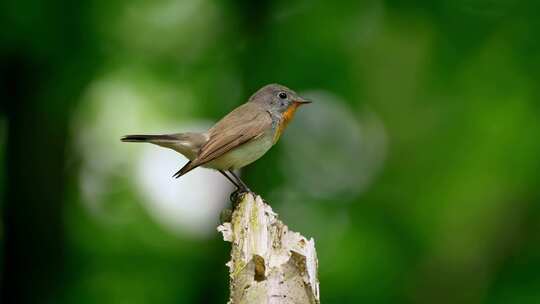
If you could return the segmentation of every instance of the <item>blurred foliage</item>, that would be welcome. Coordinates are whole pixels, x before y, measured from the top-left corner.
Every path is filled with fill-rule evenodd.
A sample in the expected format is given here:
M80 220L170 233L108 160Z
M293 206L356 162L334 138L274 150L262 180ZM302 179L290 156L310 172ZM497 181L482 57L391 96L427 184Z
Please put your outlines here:
M117 141L122 134L142 132L179 132L178 126L217 120L264 84L279 82L315 99L315 103L302 109L282 140L265 157L242 171L250 186L267 199L291 228L317 240L322 303L540 303L540 140L540 34L539 3L530 0L344 1L216 1L210 0L66 1L7 0L0 3L0 57L2 113L0 120L2 219L2 303L224 303L228 296L228 247L213 230L228 198L226 194L210 207L202 202L184 210L186 218L205 214L213 219L203 234L192 234L189 229L172 229L161 221L159 210L169 210L140 193L145 183L147 151L158 147L126 146ZM166 180L158 191L189 185L188 180L167 179L182 164L180 159L162 172ZM210 181L192 188L201 193L213 192ZM177 198L179 204L195 198L187 193Z

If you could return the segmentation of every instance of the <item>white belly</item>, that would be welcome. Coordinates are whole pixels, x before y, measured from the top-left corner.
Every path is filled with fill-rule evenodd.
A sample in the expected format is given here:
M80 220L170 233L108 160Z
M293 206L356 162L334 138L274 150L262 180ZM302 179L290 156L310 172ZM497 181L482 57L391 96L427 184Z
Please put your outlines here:
M264 135L259 138L244 144L228 152L216 159L202 166L221 170L236 169L241 168L255 161L264 155L273 145L273 138L271 134Z

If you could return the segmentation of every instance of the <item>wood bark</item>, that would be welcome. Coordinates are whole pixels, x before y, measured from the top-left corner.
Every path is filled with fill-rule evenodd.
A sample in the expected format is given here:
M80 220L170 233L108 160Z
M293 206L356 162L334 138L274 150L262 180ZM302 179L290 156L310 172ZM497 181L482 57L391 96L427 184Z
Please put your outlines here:
M246 193L240 200L232 214L230 222L225 222L217 228L222 234L225 241L231 242L231 260L226 264L230 271L230 304L254 303L259 304L290 304L319 303L319 284L317 275L318 263L314 240L306 238L300 234L292 231L281 221L269 205L265 203L261 197L251 193Z

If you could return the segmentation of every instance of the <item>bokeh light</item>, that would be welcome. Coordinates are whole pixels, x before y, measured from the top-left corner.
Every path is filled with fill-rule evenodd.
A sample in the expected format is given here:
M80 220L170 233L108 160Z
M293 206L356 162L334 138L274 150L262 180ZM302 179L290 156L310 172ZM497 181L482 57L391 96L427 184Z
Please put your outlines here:
M345 102L331 93L320 92L305 92L303 95L314 101L314 104L306 106L299 111L294 122L283 139L285 154L281 161L282 171L286 173L287 181L290 187L318 198L327 198L359 195L370 184L383 163L386 152L387 139L383 125L377 115L367 109L358 115L354 115Z
M230 182L216 171L203 168L199 168L178 179L171 178L173 174L187 162L186 158L173 151L165 151L154 146L144 147L143 154L137 164L136 174L137 190L144 199L143 202L150 213L158 222L178 233L186 233L204 237L209 237L214 235L219 213L227 206L229 193L235 190ZM198 130L194 128L178 128L178 130Z
M540 178L540 103L540 22L538 1L471 0L261 1L163 0L113 1L1 1L0 14L4 30L0 35L1 107L0 123L1 215L0 241L1 303L223 303L227 301L229 248L215 230L221 210L230 206L231 184L216 171L199 168L177 180L171 177L186 161L181 155L156 145L120 143L122 135L203 131L246 100L256 89L273 82L285 85L315 102L300 109L277 144L262 158L242 170L242 178L268 202L290 228L316 240L322 303L393 303L540 304L540 191L538 185Z

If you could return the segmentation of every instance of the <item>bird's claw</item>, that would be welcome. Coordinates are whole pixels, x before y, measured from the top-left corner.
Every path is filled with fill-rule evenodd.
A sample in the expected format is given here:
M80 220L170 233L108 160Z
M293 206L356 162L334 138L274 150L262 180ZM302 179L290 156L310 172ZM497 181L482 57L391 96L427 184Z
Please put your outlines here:
M236 207L246 193L251 193L251 190L248 188L239 188L230 194L230 200L233 205L233 209L236 208Z

